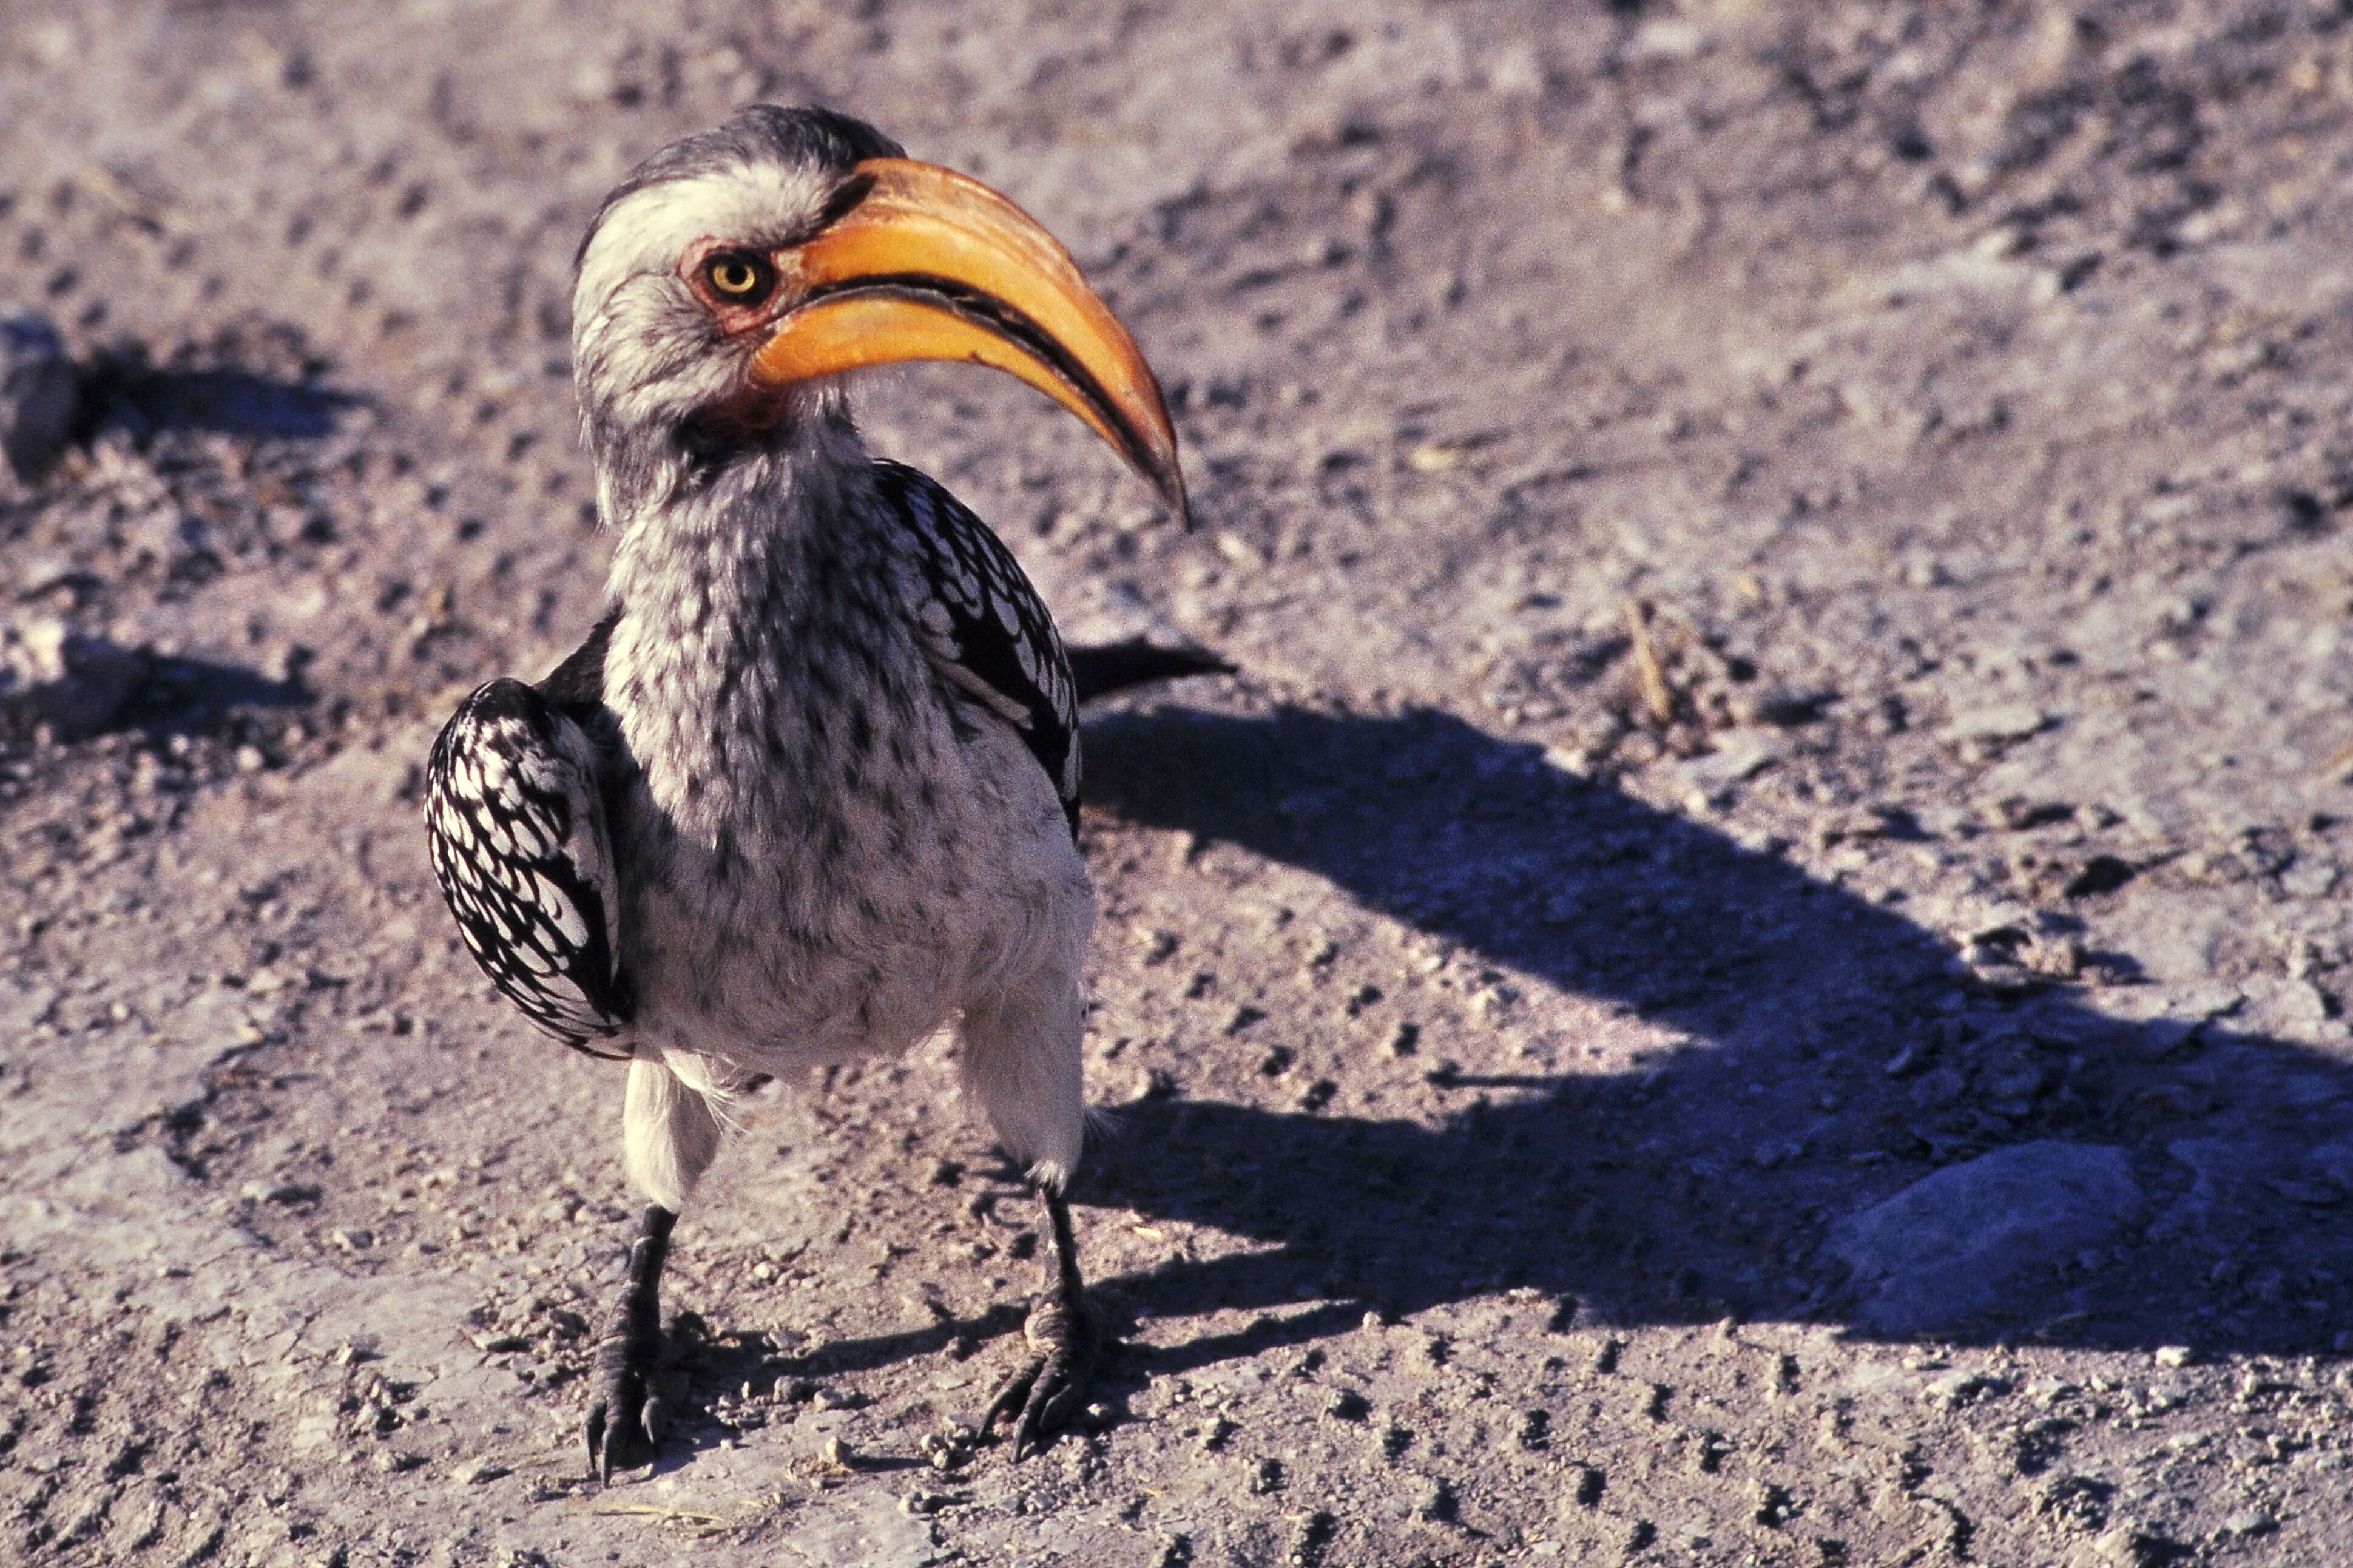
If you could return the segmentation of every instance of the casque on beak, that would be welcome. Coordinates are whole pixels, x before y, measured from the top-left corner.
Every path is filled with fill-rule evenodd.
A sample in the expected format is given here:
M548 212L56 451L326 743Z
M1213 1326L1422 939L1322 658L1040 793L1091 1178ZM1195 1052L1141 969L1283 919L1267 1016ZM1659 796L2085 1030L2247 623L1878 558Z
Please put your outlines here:
M845 210L809 239L775 255L783 297L792 301L750 363L753 384L770 390L839 371L913 360L967 361L1007 371L1057 400L1118 450L1189 529L1175 433L1155 378L1129 334L1083 280L1068 250L1005 196L952 170L911 160L884 158L857 164L837 205Z

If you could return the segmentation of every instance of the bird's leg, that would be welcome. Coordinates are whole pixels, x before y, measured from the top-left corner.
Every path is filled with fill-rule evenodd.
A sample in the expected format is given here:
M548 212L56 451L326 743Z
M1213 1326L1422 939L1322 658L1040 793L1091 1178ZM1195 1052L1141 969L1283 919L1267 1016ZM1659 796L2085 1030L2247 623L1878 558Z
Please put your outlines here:
M652 1384L660 1349L659 1281L677 1213L659 1205L648 1205L630 1255L628 1277L608 1315L595 1355L599 1397L587 1416L586 1438L591 1464L600 1479L608 1483L618 1455L641 1449L650 1458L667 1424L667 1410Z
M1044 1436L1061 1426L1085 1396L1091 1382L1096 1344L1094 1326L1087 1310L1068 1206L1059 1182L1039 1182L1038 1191L1050 1220L1052 1277L1047 1291L1037 1298L1024 1326L1029 1353L1024 1364L1001 1384L981 1422L981 1435L987 1438L1000 1417L1013 1417L1011 1437L1015 1462L1041 1446Z

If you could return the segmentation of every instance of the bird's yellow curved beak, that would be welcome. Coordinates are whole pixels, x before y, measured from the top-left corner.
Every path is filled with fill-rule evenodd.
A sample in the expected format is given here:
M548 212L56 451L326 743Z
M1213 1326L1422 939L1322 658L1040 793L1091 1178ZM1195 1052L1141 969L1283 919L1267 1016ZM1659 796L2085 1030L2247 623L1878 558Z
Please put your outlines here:
M784 297L795 300L751 360L750 379L766 390L846 370L912 360L969 361L1008 372L1055 399L1115 448L1189 527L1175 433L1155 378L1129 334L1085 281L1065 248L1013 203L978 182L943 167L887 157L859 164L842 191L847 208L812 238L776 255Z

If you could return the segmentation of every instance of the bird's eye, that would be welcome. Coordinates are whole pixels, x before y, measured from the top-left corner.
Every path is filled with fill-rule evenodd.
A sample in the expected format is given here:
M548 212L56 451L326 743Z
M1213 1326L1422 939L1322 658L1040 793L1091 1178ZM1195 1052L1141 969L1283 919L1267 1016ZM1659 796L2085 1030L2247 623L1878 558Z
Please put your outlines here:
M740 304L758 303L772 291L776 281L773 268L763 258L745 252L727 251L712 256L704 265L704 275L714 292L728 302Z

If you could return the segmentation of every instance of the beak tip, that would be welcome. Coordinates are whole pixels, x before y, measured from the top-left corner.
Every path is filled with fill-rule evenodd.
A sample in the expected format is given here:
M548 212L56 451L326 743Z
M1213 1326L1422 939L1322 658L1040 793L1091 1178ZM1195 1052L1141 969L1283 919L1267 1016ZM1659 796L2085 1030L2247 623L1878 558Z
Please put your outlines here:
M1181 474L1172 464L1165 474L1153 475L1154 486L1167 509L1187 534L1195 533L1197 525L1192 514Z

